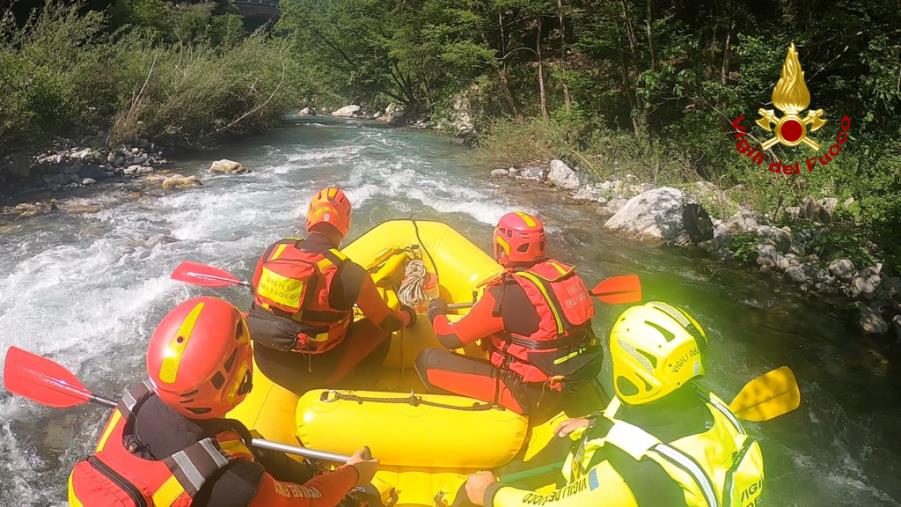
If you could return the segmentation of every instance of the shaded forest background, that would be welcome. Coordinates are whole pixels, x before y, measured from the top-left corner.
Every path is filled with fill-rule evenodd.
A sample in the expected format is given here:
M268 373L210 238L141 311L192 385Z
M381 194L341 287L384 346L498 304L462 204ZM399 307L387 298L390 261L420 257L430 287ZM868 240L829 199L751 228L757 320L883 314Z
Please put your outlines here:
M451 122L464 108L475 126L471 135L487 165L522 165L558 157L600 177L630 173L646 181L673 183L706 180L730 191L735 200L779 220L783 209L808 196L855 200L840 211L843 225L834 238L837 248L870 250L868 241L876 241L896 265L901 255L901 148L901 11L897 0L698 1L610 0L281 0L282 16L277 25L251 32L228 1L178 3L159 0L93 0L73 9L46 6L41 17L28 16L37 2L17 2L15 15L4 18L0 62L0 151L77 131L101 131L110 143L139 136L199 145L222 134L251 132L275 123L279 113L307 105L329 108L356 102L372 112L394 102L403 105L409 117ZM743 113L750 128L760 107L767 107L789 43L796 43L812 98L811 107L825 109L828 124L813 135L826 149L833 142L842 115L852 118L850 137L838 159L810 173L789 176L771 173L737 155L729 121ZM801 162L815 153L804 147L787 150L777 146L770 158ZM763 132L755 127L752 132L761 142Z

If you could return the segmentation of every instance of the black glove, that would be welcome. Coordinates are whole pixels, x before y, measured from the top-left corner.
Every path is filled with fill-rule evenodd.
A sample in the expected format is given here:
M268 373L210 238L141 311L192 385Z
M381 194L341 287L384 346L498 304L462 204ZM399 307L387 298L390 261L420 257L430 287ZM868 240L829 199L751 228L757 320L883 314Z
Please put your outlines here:
M414 326L417 320L417 315L416 311L412 308L406 305L400 304L400 310L407 313L410 318L410 322L405 326L409 328Z
M435 318L439 315L445 315L449 312L448 305L445 301L437 298L431 300L429 304L428 311L428 316L430 321L433 322Z

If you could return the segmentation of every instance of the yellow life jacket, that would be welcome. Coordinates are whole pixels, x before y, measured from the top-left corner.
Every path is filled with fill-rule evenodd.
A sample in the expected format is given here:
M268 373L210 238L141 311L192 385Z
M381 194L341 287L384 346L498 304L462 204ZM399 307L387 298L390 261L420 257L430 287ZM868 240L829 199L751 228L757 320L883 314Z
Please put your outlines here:
M760 500L764 479L762 452L758 442L746 434L736 417L720 399L712 393L704 400L713 417L713 425L704 432L688 436L666 443L642 429L615 417L621 403L617 398L613 399L602 415L613 423L606 435L584 441L577 452L569 456L563 470L568 482L575 482L588 472L595 452L605 445L614 445L636 460L649 459L656 463L683 489L687 506L710 507L749 507L757 505Z

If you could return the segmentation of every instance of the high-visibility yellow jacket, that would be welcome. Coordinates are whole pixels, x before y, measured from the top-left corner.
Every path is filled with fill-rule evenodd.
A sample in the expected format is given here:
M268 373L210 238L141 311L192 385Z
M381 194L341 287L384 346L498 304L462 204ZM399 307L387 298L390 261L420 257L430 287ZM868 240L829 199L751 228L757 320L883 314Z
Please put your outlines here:
M738 420L718 397L710 393L701 400L713 420L705 431L665 442L639 427L616 418L622 404L615 398L600 417L596 418L590 428L576 432L570 437L583 440L577 450L569 455L562 472L567 484L545 494L504 486L489 489L486 505L505 507L548 505L556 507L599 506L646 507L650 505L685 505L691 507L745 507L757 505L762 492L764 475L762 454L758 442L746 434ZM642 463L644 468L622 466L628 459ZM665 500L667 487L672 494Z

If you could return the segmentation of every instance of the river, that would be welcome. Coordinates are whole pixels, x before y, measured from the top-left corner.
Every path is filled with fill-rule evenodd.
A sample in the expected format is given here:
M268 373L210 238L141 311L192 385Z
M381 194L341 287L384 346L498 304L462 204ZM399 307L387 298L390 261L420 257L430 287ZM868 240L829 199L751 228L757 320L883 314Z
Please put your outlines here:
M142 378L145 345L153 327L170 306L202 291L169 280L169 273L182 259L207 262L247 276L262 249L280 236L297 234L309 197L322 186L341 185L355 206L351 238L387 218L443 219L487 249L493 223L506 211L521 208L541 213L549 228L551 253L577 267L592 282L613 274L639 273L647 297L685 306L706 327L711 341L706 384L728 400L750 378L787 363L795 370L804 398L800 410L774 421L746 426L763 444L766 466L766 505L901 505L901 379L898 350L867 338L855 327L850 310L806 295L772 277L730 267L677 250L627 242L602 232L602 221L590 208L565 202L557 193L529 184L489 179L467 149L430 132L381 128L372 124L316 118L291 120L285 127L195 158L175 158L179 172L202 175L204 187L155 197L117 201L98 213L81 215L47 214L0 225L0 354L11 344L52 357L76 372L87 385L102 393L114 393ZM0 395L0 505L48 505L65 503L67 474L75 460L87 454L99 434L102 412L93 406L51 411L2 391ZM237 159L254 171L246 176L207 176L211 159ZM608 308L601 308L595 329L605 333L616 315ZM246 291L222 290L216 293L246 307Z

